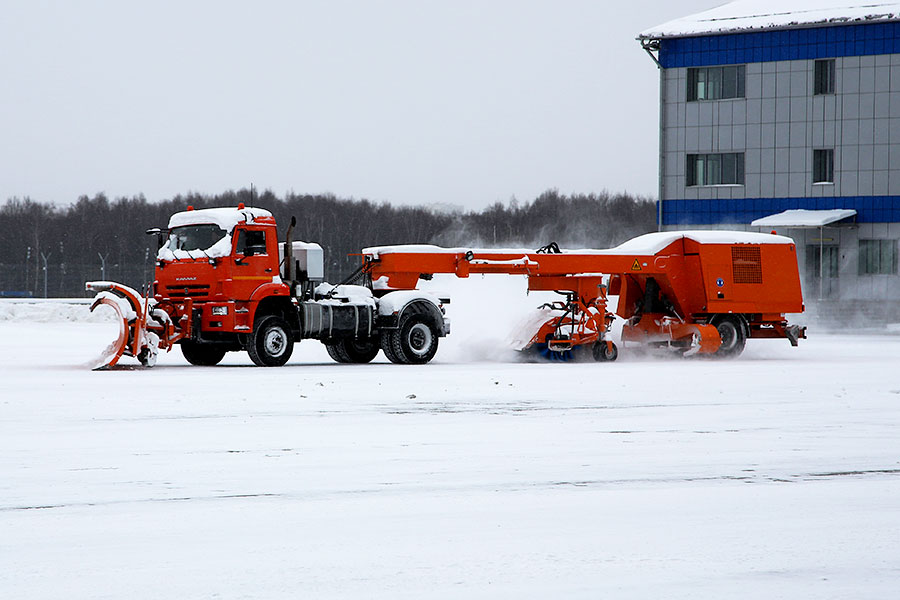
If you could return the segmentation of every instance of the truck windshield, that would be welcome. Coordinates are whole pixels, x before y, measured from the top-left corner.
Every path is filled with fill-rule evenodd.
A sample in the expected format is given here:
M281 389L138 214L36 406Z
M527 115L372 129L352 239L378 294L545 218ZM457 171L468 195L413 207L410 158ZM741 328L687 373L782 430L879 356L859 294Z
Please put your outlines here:
M187 251L196 250L207 250L226 235L226 231L214 224L203 224L201 225L192 225L174 228L170 232L167 246L169 250L183 250Z

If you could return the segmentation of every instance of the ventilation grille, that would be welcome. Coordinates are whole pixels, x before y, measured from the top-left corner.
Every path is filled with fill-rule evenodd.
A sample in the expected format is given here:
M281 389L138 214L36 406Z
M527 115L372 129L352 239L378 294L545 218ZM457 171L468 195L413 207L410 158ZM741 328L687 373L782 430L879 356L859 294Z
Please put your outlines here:
M762 284L761 252L759 247L732 247L733 275L733 281L737 284Z
M169 285L165 287L168 297L173 298L202 297L209 296L210 292L210 285Z

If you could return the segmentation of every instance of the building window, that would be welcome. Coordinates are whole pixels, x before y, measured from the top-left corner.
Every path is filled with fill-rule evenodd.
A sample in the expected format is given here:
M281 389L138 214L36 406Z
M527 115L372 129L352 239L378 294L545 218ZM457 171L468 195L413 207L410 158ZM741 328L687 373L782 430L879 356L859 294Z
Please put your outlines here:
M896 274L898 262L898 246L896 240L875 239L877 240L859 240L859 274Z
M835 59L827 59L825 60L816 60L814 64L814 95L834 94L835 88Z
M834 183L834 149L813 149L813 183Z
M687 154L687 186L724 185L744 185L744 153L725 153L723 154Z
M745 65L733 66L688 68L688 84L687 97L688 101L728 99L745 97Z

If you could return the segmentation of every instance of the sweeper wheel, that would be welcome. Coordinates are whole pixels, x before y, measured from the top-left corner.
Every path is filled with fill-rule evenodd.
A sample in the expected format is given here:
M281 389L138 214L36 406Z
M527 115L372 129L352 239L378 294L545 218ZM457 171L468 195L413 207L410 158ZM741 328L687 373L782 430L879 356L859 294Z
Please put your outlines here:
M600 362L611 362L616 360L618 356L618 347L613 343L608 343L604 341L601 341L594 344L592 348L592 354L595 361Z

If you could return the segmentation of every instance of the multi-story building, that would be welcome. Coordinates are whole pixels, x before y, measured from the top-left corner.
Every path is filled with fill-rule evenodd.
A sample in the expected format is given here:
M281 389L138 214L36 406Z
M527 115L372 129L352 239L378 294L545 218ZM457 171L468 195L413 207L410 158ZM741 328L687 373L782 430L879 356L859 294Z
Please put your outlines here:
M784 233L797 241L807 301L823 299L820 308L863 307L872 317L895 318L900 315L900 276L898 272L898 241L900 237L900 2L850 2L785 0L781 2L738 1L646 30L637 37L660 68L659 229L710 228L728 227Z

